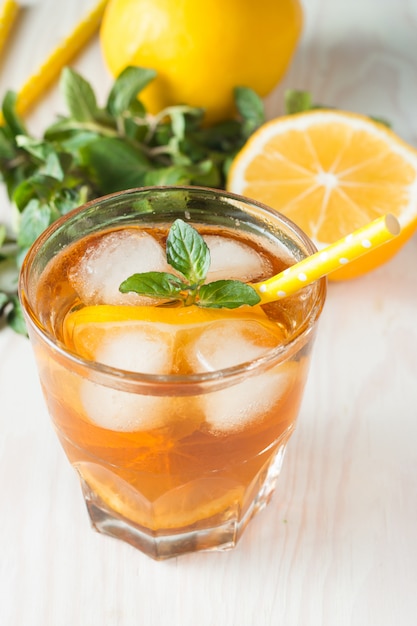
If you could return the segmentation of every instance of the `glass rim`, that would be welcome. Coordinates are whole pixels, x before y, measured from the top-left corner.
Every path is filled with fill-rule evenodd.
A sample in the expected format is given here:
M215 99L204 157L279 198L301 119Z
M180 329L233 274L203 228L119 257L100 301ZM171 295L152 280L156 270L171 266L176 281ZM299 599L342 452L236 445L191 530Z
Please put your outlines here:
M116 192L95 198L73 209L56 220L41 233L28 250L19 273L18 291L21 304L25 315L26 321L30 323L33 330L70 368L79 372L93 372L97 379L93 381L115 385L119 388L124 386L131 391L131 385L148 386L156 385L159 389L173 386L194 387L205 384L219 383L221 388L247 376L248 373L260 373L272 365L284 361L305 344L313 331L323 309L327 288L327 278L322 278L316 284L316 293L302 324L289 336L288 340L269 350L262 356L234 366L212 371L186 375L168 374L147 374L114 367L86 359L68 349L43 327L27 295L28 274L33 261L46 241L65 224L95 206L110 202L114 199L152 192L188 191L192 194L202 193L241 203L245 206L252 206L271 216L273 220L287 228L295 239L311 254L318 250L310 238L289 218L272 208L248 197L219 189L200 186L151 186L137 187Z

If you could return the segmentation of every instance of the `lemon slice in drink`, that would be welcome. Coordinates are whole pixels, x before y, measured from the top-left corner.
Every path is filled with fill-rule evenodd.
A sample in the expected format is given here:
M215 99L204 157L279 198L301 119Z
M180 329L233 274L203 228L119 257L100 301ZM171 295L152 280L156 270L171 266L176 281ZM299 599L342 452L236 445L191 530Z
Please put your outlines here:
M224 308L220 309L201 308L196 306L182 307L123 306L115 305L96 305L86 307L69 313L65 318L63 332L65 345L70 349L86 359L94 360L98 350L108 332L115 331L119 328L124 330L129 329L133 331L136 326L146 323L159 327L164 326L173 331L186 326L202 325L221 320L257 321L268 328L279 337L279 329L277 325L269 320L260 306L243 306L233 310Z
M81 463L76 467L79 473L90 488L102 501L109 508L130 521L155 531L164 529L183 528L222 513L226 514L233 508L241 507L244 496L244 486L226 478L220 480L216 478L195 478L183 484L178 484L157 497L151 498L147 497L137 489L105 468L92 463Z

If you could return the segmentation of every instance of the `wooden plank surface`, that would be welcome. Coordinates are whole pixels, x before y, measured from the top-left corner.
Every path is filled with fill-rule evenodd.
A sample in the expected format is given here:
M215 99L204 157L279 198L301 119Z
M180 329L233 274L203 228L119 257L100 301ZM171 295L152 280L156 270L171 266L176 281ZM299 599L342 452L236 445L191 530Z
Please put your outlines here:
M42 400L29 342L6 329L0 330L0 620L1 626L414 626L417 622L417 236L388 264L360 280L331 285L315 348L312 369L297 428L289 447L276 493L269 507L251 523L237 549L229 553L191 555L158 564L124 544L91 531L76 477L59 448ZM286 78L266 102L269 116L281 114L285 87L309 89L317 102L388 118L402 138L417 146L417 0L353 0L304 0L305 22L303 37ZM0 96L9 88L16 89L94 2L41 0L23 12L0 62ZM96 39L78 57L75 65L104 97L111 81L104 67ZM28 119L33 132L40 132L63 107L59 93L53 88ZM0 222L9 217L8 203L1 194Z

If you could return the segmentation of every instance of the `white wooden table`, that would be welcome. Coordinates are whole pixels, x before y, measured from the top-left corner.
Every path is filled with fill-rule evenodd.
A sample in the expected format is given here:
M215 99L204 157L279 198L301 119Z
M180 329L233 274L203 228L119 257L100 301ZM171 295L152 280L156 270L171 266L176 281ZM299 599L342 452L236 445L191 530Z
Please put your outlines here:
M191 555L165 562L154 562L129 546L91 531L76 476L58 445L43 403L29 341L5 329L0 329L0 625L6 626L416 626L417 614L417 235L389 264L355 282L331 284L318 335L311 372L297 430L291 441L276 493L269 507L254 519L235 552ZM310 89L316 101L341 108L387 117L405 140L417 146L417 0L304 0L305 24L303 36L286 79L267 101L268 116L281 114L284 88ZM9 88L17 89L94 1L90 0L39 0L20 22L0 67L0 97ZM111 82L101 60L97 41L93 41L74 64L104 97ZM39 133L63 107L59 93L54 88L28 119L31 130ZM9 216L7 200L1 195L0 222Z

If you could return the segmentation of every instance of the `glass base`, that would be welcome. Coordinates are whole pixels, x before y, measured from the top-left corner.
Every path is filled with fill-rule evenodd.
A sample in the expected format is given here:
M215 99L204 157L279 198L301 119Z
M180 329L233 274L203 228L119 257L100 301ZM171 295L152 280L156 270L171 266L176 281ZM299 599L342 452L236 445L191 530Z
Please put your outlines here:
M282 445L276 452L265 473L256 479L258 490L242 517L240 503L236 503L221 514L198 522L198 528L189 527L181 529L174 529L154 531L143 527L127 519L109 507L90 487L88 483L81 477L81 484L87 508L93 529L100 533L108 535L130 544L155 560L162 560L198 551L224 551L234 548L251 518L268 504L275 488L276 481L282 465L286 446Z

